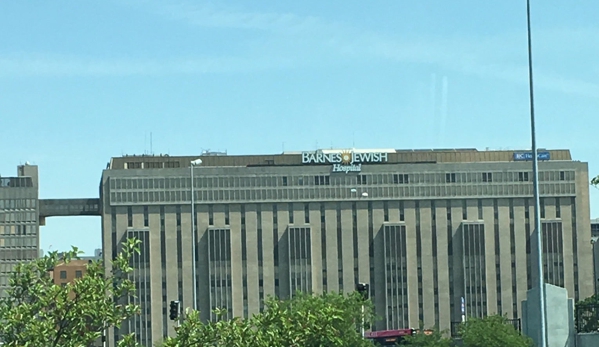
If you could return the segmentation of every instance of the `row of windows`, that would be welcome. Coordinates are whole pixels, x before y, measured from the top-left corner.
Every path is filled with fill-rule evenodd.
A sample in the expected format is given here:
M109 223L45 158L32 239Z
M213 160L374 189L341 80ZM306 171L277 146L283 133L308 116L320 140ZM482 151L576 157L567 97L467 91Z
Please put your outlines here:
M0 247L37 247L38 243L37 238L35 237L25 237L19 236L17 237L1 237L0 240Z
M59 274L60 279L67 279L67 271L65 270L61 270ZM83 274L82 270L76 270L75 273L75 278L82 278Z
M32 260L37 258L39 254L36 246L35 248L15 249L0 249L0 260Z
M480 196L487 197L491 196L502 197L528 196L532 195L532 185L528 184L498 185L457 185L435 186L376 187L370 187L363 190L371 198L377 199L386 198L390 199L407 198L442 198ZM354 200L359 199L361 195L348 188L340 187L327 187L318 189L273 189L211 190L195 191L195 200L199 202L220 201L293 200L320 200L339 199ZM189 190L177 191L111 192L110 199L112 205L136 203L158 203L162 202L175 203L187 203L191 201L191 194ZM559 183L555 184L540 184L540 195L559 196L571 196L576 194L575 183Z
M8 286L9 284L9 276L5 275L0 275L0 286Z
M4 261L0 263L0 273L10 273L14 271L16 266L20 264L20 262L16 261L12 260L14 261Z
M9 210L30 209L35 209L36 207L36 200L34 199L0 199L0 211L3 210Z
M492 199L476 199L476 209L473 216L469 211L468 200L461 200L461 211L456 219L452 214L452 209L447 209L446 219L450 222L457 219L465 221L484 220L484 210L485 202ZM287 203L287 221L289 225L298 224L310 224L310 203ZM541 198L541 218L544 219L561 219L561 212L562 208L560 198L553 198L553 204L549 206L546 198ZM383 222L390 222L390 212L393 208L389 207L389 201L382 201L383 213ZM224 217L224 224L220 223L226 227L230 226L230 205L222 206ZM216 225L214 215L214 205L208 205L208 225L212 227ZM149 227L150 216L150 211L148 206L143 206L143 227ZM399 211L399 221L404 223L406 214L404 201L397 202ZM127 227L133 227L133 207L129 206L127 209ZM495 227L499 228L498 220L499 216L497 199L494 199L494 213ZM435 216L440 206L435 206L435 201L432 201L430 206L427 209ZM530 217L530 209L528 205L519 205L525 208L524 217L527 224ZM163 205L161 208L161 228L164 227L165 218ZM514 206L510 206L510 223L514 223ZM353 208L353 217L354 223L357 223L357 214L355 202ZM323 209L320 213L321 224L326 222L325 213ZM554 207L554 213L549 216L546 212L546 207ZM177 212L177 226L181 227L181 212ZM338 207L338 218L341 218L341 209L339 204ZM242 228L245 224L245 217L242 212ZM277 205L272 205L273 211L277 211ZM262 218L258 217L258 224L262 224ZM257 205L258 211L262 210L262 205ZM323 208L325 204L320 204ZM261 213L256 214L261 217ZM196 216L196 226L198 221ZM422 265L418 263L419 268ZM300 218L298 221L296 217Z
M181 167L180 162L176 161L169 161L165 162L129 162L125 163L125 169L151 169L172 168L179 168Z
M53 211L63 211L90 212L88 211L94 212L99 210L99 205L94 203L89 203L91 204L70 204L62 205L64 204L46 206L48 207L47 208Z
M432 184L455 183L526 182L532 180L532 174L527 171L519 172L466 172L444 173L415 173L411 174L403 173L345 175L283 176L194 176L194 188L234 188L304 186L314 186L331 185L340 186L344 185L391 184ZM110 178L110 189L172 189L183 188L190 189L190 176L184 177L156 178ZM568 181L573 181L575 177L575 171L540 171L539 180L543 182Z
M7 223L37 223L37 214L34 212L6 212L0 211L0 224Z
M0 225L0 234L7 235L36 235L37 233L37 226L34 224L27 225L19 224L17 225Z
M31 178L29 177L10 177L6 178L0 178L0 188L11 188L9 187L20 188L33 187L33 183Z

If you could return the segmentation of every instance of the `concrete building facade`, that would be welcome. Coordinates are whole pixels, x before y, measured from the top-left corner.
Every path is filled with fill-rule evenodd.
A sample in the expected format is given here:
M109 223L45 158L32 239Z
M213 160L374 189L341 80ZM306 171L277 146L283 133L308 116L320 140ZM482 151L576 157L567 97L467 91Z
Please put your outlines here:
M150 345L175 332L168 318L168 302L179 299L185 308L197 306L204 320L216 319L210 312L216 307L229 309L229 316L247 317L261 310L266 296L290 297L296 292L353 291L357 282L368 282L377 315L382 318L373 328L377 330L418 326L420 320L428 327L448 328L463 315L477 317L495 313L520 318L519 306L533 284L535 242L531 239L534 223L530 152L459 150L328 150L251 156L211 155L178 157L164 156L129 156L113 158L103 173L100 192L104 256L107 261L117 254L121 242L129 236L142 240L142 253L132 262L142 314L108 334L110 347L123 334L134 332L143 344ZM555 150L539 153L541 202L546 282L566 288L569 296L577 300L593 294L588 164L572 160L569 150ZM202 162L191 179L190 162L199 158ZM193 218L191 199L192 190L194 195Z
M39 228L38 217L39 213L38 184L38 170L37 166L25 164L17 167L18 175L13 177L0 177L0 296L3 296L8 286L9 276L17 264L37 259L39 251Z
M59 263L52 271L52 276L54 283L63 286L76 280L83 277L87 271L87 266L93 260L89 259L74 259L67 263Z

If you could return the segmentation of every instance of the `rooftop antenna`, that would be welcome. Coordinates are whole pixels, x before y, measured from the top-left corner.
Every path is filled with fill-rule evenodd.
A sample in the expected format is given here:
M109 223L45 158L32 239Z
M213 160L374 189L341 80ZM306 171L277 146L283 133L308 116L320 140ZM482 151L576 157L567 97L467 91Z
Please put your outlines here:
M285 152L285 142L282 142L282 152Z
M355 148L355 132L356 131L352 132L352 148L356 149Z
M441 137L441 145L445 147L445 135L446 125L448 110L448 77L444 75L442 80L441 111Z
M153 148L152 133L151 131L150 133L150 155L154 155Z
M431 76L431 101L432 109L433 131L433 135L438 137L439 138L441 136L438 136L440 132L439 127L437 120L437 97L436 93L437 85L437 78L436 73L432 73ZM438 146L442 146L441 142Z

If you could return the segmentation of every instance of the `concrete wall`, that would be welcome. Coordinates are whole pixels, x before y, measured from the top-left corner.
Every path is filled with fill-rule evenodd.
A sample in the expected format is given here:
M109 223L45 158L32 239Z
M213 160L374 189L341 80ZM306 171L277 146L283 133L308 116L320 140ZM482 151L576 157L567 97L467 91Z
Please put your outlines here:
M577 334L575 347L595 347L599 346L599 333L580 333L582 334ZM453 346L458 347L463 347L464 345L463 340L459 339L453 339Z
M568 298L568 293L566 289L551 285L545 284L546 319L547 341L547 345L551 347L574 347L575 334L574 323L574 301ZM532 338L536 346L539 346L540 337L539 294L539 288L533 288L527 292L527 300L522 301L522 319L523 333Z
M576 343L576 347L594 347L599 346L599 334L597 333L580 333L582 334L577 334Z

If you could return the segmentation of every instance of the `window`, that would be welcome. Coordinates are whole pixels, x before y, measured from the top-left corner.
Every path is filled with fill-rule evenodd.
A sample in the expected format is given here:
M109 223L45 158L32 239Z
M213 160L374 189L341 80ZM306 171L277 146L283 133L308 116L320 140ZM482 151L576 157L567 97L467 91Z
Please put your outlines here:
M383 203L384 207L384 222L388 222L389 220L389 216L388 201L384 201Z
M478 202L478 220L483 220L483 204L482 200L479 199Z
M540 198L540 217L544 219L545 218L545 200L544 198Z
M132 208L130 205L128 208L128 227L132 227L133 225Z
M455 183L456 181L456 174L454 173L446 173L446 183Z
M141 167L141 162L127 162L126 168L129 169L140 169Z
M565 173L564 171L560 171L559 174L559 180L561 181L565 181Z
M60 272L60 279L66 279L67 277L67 272L63 270L61 271Z
M310 222L310 216L309 205L310 204L306 203L304 205L304 212L305 224L309 224Z
M357 178L357 184L363 185L367 184L367 179L365 175L358 175Z
M144 227L148 227L149 225L149 215L148 206L144 206Z
M494 181L492 179L492 173L483 173L482 176L483 182L490 182Z
M405 216L404 203L405 202L401 201L399 203L399 212L400 216L399 217L400 221L405 221Z
M319 176L314 176L314 179L315 185L330 185L330 176L318 175Z
M82 276L82 271L80 270L76 270L75 275L76 278L81 278Z
M519 172L519 173L518 177L520 182L529 181L529 173L527 172Z
M287 186L288 184L288 178L286 177L282 177L282 184L283 186Z
M408 174L395 174L393 175L394 183L397 184L408 184L409 182L409 178Z
M169 161L164 163L166 169L167 168L179 168L180 166L180 162Z
M224 215L225 221L225 225L230 225L230 212L229 205L225 205L225 210Z

